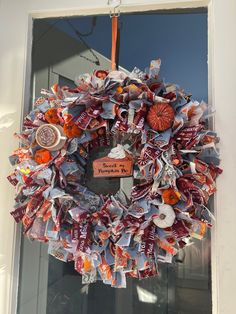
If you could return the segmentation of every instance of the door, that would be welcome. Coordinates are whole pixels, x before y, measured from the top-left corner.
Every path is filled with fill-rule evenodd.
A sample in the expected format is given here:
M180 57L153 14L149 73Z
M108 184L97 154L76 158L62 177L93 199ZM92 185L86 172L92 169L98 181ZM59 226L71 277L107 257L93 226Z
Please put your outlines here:
M66 264L55 259L47 254L47 244L33 243L26 239L22 239L22 251L18 314L53 314L76 313L80 314L112 313L121 314L143 313L152 314L156 313L164 314L179 313L177 314L211 313L210 270L209 236L206 240L184 250L178 257L175 265L161 264L160 269L160 276L140 281L133 279L129 279L127 289L113 289L100 283L89 285L82 285L80 276L74 270L73 263ZM41 87L48 88L55 83L62 85L73 86L73 79L80 73L92 72L94 67L104 69L110 68L110 62L106 53L109 49L110 42L109 36L106 49L98 44L98 38L104 43L102 33L79 36L79 40L72 31L68 29L69 22L59 23L55 21L37 21L34 25L34 44L32 60L33 65L32 82L32 98L39 96ZM94 179L88 170L87 177L88 186L96 193L114 192L121 188L128 194L132 185L132 179ZM97 23L89 17L72 20L73 25L80 25L79 19L84 19L81 23L83 27L87 23L92 29L98 27L101 31L101 26L110 24L109 17L97 17ZM165 15L152 12L151 17L163 20L168 18L173 23L178 21L179 14ZM130 14L123 18L123 31L121 28L121 40L125 24L130 23L137 27L138 16ZM91 157L91 161L108 153L103 148L98 150ZM142 19L146 20L146 31L148 31L149 14L143 14ZM100 48L100 52L93 48L93 40L95 46ZM138 38L142 44L145 38ZM201 13L206 19L206 11ZM182 12L188 17L189 12ZM170 45L167 38L166 46ZM126 67L128 62L126 57L125 62ZM203 92L202 98L207 97ZM125 45L121 41L121 48ZM180 76L185 74L185 69ZM199 22L196 18L195 23Z

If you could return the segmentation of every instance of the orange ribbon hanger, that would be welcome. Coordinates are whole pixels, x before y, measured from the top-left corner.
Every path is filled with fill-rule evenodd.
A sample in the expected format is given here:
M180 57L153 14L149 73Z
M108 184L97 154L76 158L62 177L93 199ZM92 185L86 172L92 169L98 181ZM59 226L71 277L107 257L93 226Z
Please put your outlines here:
M118 23L118 17L117 15L113 15L111 16L112 20L112 41L111 58L111 62L112 70L117 70L116 58L117 48L117 41Z
M118 30L118 18L120 14L119 7L121 3L121 0L108 0L108 4L112 6L113 6L113 13L110 9L110 16L112 20L112 37L111 56L111 66L112 70L117 70L118 64L117 53L118 55L118 44L117 44L119 40L118 39L119 35Z

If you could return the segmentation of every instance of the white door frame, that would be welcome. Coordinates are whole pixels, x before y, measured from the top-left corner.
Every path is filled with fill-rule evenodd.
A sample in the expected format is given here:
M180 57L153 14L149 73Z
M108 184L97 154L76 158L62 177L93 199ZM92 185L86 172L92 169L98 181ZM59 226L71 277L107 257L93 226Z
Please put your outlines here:
M208 31L209 102L216 110L214 126L221 137L220 151L223 162L224 173L218 181L218 192L215 198L215 209L217 221L212 232L212 275L213 313L226 314L235 314L234 296L236 277L235 259L236 255L234 234L235 226L235 200L234 196L235 162L236 146L233 141L235 132L236 105L233 97L236 68L235 58L236 52L235 32L236 28L236 0L214 0L208 1L188 0L184 1L172 0L123 0L124 5L120 8L120 12L129 12L200 7L208 7ZM19 277L20 233L9 213L12 209L14 192L4 179L11 170L6 158L18 143L12 140L12 133L20 129L21 121L21 114L25 104L30 98L30 73L31 65L30 61L32 38L32 18L38 18L83 15L108 14L109 10L105 0L54 0L48 1L36 0L32 1L28 0L15 1L11 0L0 0L0 27L3 31L0 34L1 47L0 52L0 109L0 126L3 130L0 134L0 141L4 148L0 156L1 171L0 186L1 204L0 229L0 314L16 313L18 277Z

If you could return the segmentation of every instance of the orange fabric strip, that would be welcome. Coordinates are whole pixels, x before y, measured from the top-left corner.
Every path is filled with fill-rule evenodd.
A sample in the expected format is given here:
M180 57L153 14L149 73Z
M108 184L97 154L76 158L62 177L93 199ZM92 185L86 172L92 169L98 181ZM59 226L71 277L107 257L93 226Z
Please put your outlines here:
M112 45L111 56L111 60L112 70L116 70L117 69L116 64L116 54L117 38L118 21L118 17L116 16L112 16Z

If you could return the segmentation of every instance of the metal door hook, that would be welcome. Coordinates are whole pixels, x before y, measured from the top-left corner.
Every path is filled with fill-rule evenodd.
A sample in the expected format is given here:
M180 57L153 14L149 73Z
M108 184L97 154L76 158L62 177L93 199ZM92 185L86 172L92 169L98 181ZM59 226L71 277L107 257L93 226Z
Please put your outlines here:
M110 10L110 17L116 16L117 17L121 16L120 15L120 10L116 10L120 7L121 3L121 0L108 0L108 3L107 4L111 7L113 7Z

